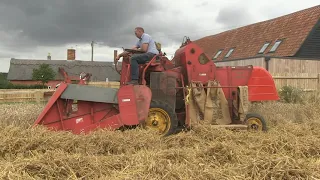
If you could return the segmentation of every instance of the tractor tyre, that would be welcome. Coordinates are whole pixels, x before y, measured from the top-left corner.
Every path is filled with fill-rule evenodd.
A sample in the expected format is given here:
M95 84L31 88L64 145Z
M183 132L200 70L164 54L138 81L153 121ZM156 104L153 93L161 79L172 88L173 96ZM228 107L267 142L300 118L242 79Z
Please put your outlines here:
M248 129L250 130L261 131L267 131L267 125L265 119L260 115L256 113L248 113L246 116L244 123L247 125L248 125Z
M175 133L178 126L178 119L176 115L175 110L168 104L160 101L152 100L150 106L149 110L148 117L145 122L144 127L149 128L159 131L160 135L164 136L168 136Z

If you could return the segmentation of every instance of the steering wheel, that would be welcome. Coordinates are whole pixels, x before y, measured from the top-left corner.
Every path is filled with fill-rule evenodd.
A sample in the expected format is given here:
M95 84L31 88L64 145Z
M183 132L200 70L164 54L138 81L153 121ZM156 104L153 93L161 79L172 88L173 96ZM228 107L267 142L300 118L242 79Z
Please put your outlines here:
M131 54L138 54L145 53L143 51L131 49L124 49L123 47L124 52L128 52L128 54L126 55L124 55L124 57L127 56L129 56L130 58ZM115 70L119 73L117 74L121 75L121 69L120 71L117 67L118 61L117 62L114 58Z
M144 53L143 51L131 49L123 49L127 52L132 53L132 54L137 53L139 54Z
M121 70L119 70L117 66L118 62L119 61L114 61L115 70L116 70L119 75L121 75Z

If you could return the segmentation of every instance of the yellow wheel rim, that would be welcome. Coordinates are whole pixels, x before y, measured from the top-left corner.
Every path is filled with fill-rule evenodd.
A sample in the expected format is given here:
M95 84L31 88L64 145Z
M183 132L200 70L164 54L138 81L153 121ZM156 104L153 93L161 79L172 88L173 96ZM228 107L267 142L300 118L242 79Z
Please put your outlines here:
M262 131L263 127L263 125L260 119L252 117L253 118L249 118L247 121L248 128L250 129Z
M162 109L160 108L150 108L149 110L148 117L146 121L146 127L148 127L155 130L158 130L160 134L164 134L167 133L170 128L170 117L168 113Z

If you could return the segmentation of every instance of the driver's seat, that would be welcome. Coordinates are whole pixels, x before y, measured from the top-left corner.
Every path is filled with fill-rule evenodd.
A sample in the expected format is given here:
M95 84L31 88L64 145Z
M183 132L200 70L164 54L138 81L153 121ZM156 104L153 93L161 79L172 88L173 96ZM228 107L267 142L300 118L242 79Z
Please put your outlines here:
M151 60L147 61L146 62L146 63L138 65L141 67L144 67L148 65L149 63L149 68L151 66L155 66L159 65L160 62L162 57L163 57L163 55L161 51L158 55L153 56L153 58ZM154 59L154 62L150 63L150 61L153 61Z
M156 58L155 62L158 62L156 63L160 62L161 58L163 55L162 51L161 50L161 43L155 41L155 44L156 48L159 52L159 54L154 56L151 60L146 62L145 64L147 64L155 58ZM148 66L154 66L158 64L152 63Z

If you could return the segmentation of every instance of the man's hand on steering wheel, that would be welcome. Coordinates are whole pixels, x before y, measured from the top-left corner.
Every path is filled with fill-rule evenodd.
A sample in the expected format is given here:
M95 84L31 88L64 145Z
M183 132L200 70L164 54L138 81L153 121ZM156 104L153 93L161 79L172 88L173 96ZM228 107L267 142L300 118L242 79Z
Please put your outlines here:
M131 54L131 52L125 51L121 53L122 54L117 55L115 59L114 58L114 63L116 71L121 75L121 70L118 70L117 66L118 62L121 57L125 57Z
M117 54L116 61L117 62L118 62L120 58L119 54L118 56Z
M115 60L115 64L117 64L120 58L128 54L127 52L124 52L116 56Z

